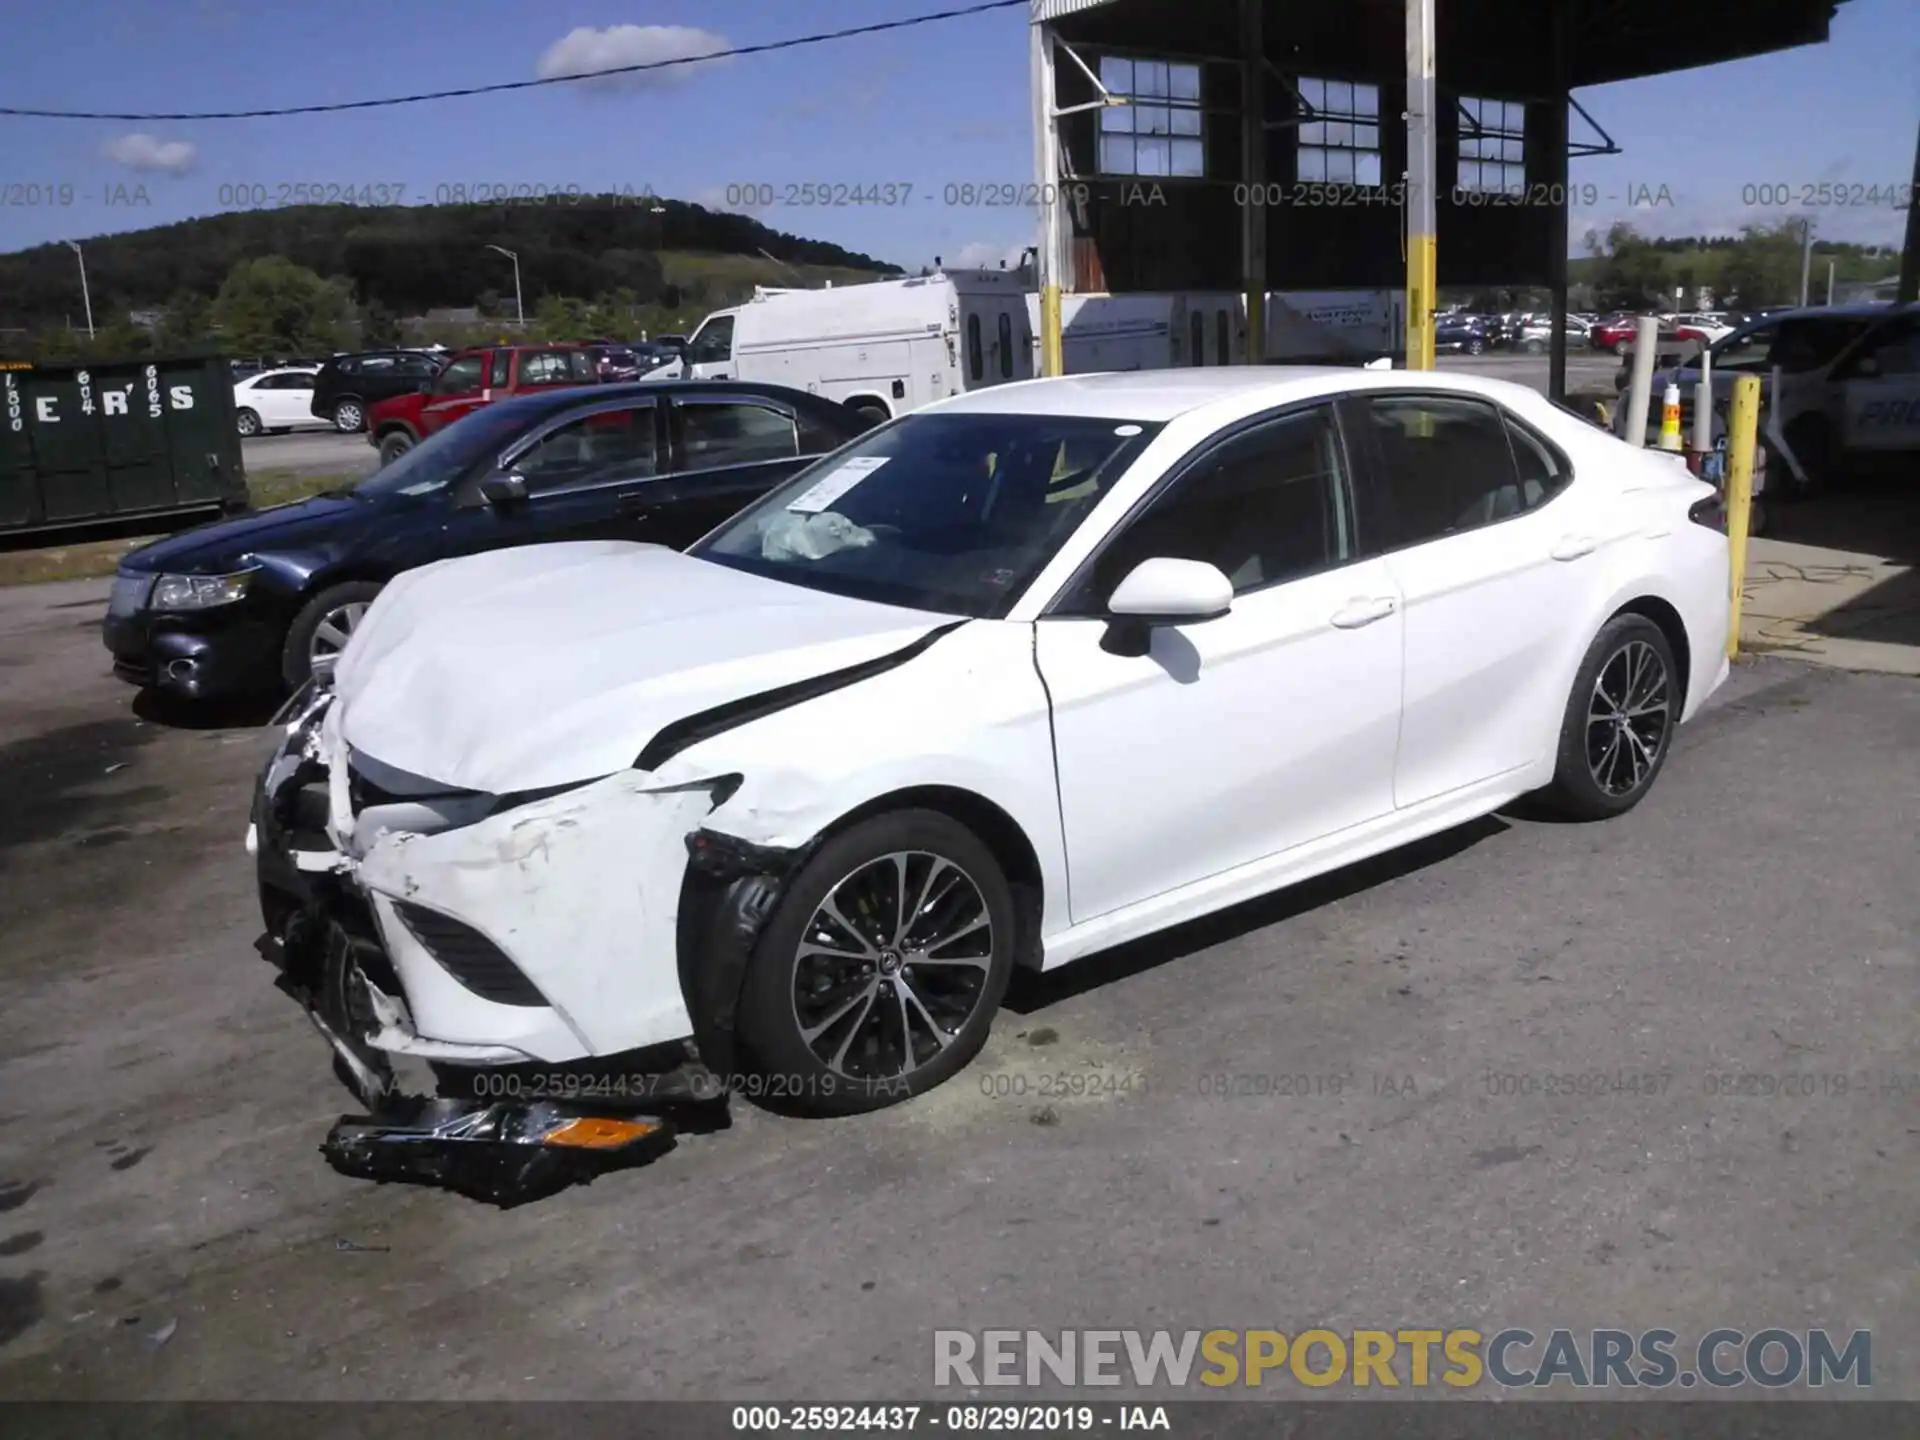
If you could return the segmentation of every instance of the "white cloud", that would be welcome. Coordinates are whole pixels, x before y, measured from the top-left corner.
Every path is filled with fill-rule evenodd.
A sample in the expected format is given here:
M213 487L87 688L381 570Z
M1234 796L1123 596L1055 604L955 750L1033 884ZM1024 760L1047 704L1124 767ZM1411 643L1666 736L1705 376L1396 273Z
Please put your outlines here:
M549 79L567 76L598 76L583 83L592 88L604 90L634 90L680 81L720 61L674 65L661 69L603 76L599 72L635 65L690 59L730 48L731 42L724 36L694 27L622 25L604 28L577 27L547 49L536 66L538 78Z
M159 172L178 175L190 170L197 160L197 149L193 144L183 141L163 141L153 135L145 133L131 133L105 143L100 151L104 158L133 170Z
M954 269L986 268L998 268L1003 260L1009 269L1017 267L1027 245L1018 243L1012 245L986 241L974 241L963 245L955 254L942 256L943 264Z

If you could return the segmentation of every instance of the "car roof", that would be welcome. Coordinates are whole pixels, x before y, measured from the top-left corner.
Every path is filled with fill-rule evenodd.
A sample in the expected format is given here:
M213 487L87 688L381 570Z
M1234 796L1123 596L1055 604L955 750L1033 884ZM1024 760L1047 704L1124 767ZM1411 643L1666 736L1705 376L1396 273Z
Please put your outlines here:
M1161 423L1213 405L1256 400L1274 406L1367 390L1439 390L1470 394L1510 404L1535 392L1511 382L1454 371L1367 370L1356 366L1306 366L1250 365L1081 375L1001 384L935 403L926 409L943 413L1036 414Z

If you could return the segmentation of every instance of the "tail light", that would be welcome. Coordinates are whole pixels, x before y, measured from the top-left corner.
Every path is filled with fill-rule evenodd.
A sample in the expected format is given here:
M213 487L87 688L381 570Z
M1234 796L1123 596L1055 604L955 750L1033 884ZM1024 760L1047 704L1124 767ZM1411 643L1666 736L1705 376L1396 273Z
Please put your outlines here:
M1723 534L1727 533L1728 524L1725 506L1720 496L1713 495L1696 502L1687 513L1690 521Z

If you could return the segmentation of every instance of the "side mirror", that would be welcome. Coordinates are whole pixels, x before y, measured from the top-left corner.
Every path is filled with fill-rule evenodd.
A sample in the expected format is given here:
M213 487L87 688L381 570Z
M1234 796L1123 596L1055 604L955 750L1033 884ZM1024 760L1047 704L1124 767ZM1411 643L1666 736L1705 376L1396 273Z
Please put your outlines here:
M524 501L528 495L528 487L524 476L516 472L501 472L486 477L480 484L480 494L490 505L505 506Z
M1152 627L1193 623L1218 618L1230 612L1233 591L1230 579L1215 566L1205 562L1157 556L1140 562L1114 590L1107 607L1111 616Z

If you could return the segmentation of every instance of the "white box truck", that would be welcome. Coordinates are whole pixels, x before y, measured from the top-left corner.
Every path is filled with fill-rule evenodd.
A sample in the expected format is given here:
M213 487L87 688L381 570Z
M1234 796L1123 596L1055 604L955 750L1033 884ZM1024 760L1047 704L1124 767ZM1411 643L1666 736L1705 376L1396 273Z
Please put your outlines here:
M644 379L731 378L782 384L840 401L882 420L947 396L1033 376L1033 340L1020 271L952 270L926 276L812 290L761 288L750 302L709 314L688 342L684 359L651 370Z

